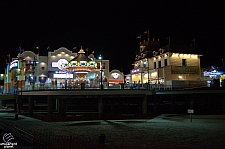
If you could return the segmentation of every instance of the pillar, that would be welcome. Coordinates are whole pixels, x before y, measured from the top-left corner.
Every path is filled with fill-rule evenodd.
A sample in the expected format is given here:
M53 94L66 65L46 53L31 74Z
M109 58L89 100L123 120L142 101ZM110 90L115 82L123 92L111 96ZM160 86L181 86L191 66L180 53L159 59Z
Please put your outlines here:
M155 95L153 96L154 100L154 107L153 114L156 115L158 114L158 102L157 95Z
M174 109L176 108L175 105L175 100L178 98L176 97L180 95L172 95L170 96L171 98L171 112L174 113L175 113L176 110ZM174 98L174 96L175 96L175 97Z
M194 102L193 95L190 95L190 108L193 109L194 107Z
M17 113L21 113L20 112L22 108L22 95L18 95L16 100L16 104L17 108L16 107Z
M29 95L28 99L29 103L29 115L32 116L33 115L34 105L34 100L31 95L30 97Z
M147 118L147 95L144 95L142 102L142 114L144 118Z
M65 98L60 98L59 101L59 113L61 116L65 116L66 112L67 104L67 99ZM53 103L52 100L53 99L48 100L52 102L50 103ZM52 109L54 107L49 108L51 107L48 108Z
M98 109L99 119L102 119L103 117L103 100L101 95L98 99Z
M19 57L18 62L18 71L17 69L18 81L17 82L18 90L22 90L24 88L25 84L25 80L26 66L26 61L21 57Z
M2 102L2 106L5 107L6 107L6 100L1 100Z
M114 108L115 110L114 100L112 99L110 99L111 112L111 115L114 115Z
M48 94L48 119L52 119L53 117L53 100L52 96L49 96Z
M9 64L7 64L5 71L4 85L4 93L9 93L10 92L11 84L11 71L9 71Z

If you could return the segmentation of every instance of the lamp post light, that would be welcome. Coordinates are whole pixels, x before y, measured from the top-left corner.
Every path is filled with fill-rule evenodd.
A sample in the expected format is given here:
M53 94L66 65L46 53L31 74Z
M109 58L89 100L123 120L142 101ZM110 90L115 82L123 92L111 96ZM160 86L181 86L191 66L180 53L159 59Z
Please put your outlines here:
M36 82L35 78L35 74L36 60L34 56L32 71L32 77L33 75L32 84L32 90L34 90L35 84L35 80Z
M99 60L101 60L100 65L101 78L100 90L101 89L103 89L102 78L102 70L103 72L102 67L102 57L100 53Z

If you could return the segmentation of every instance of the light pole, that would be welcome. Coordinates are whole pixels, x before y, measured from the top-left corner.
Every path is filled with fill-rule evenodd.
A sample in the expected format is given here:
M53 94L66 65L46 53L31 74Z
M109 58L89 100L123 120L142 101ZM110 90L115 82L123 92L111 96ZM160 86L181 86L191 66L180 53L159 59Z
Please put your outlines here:
M35 78L35 74L36 60L34 56L32 71L33 78L32 81L32 90L34 90L36 79Z
M146 66L147 72L147 76L148 74L147 79L148 79L147 84L147 89L149 89L149 63L148 58L146 59L147 63L147 68Z
M101 76L101 80L100 89L103 89L102 78L102 57L100 53L99 60L101 60L100 67Z

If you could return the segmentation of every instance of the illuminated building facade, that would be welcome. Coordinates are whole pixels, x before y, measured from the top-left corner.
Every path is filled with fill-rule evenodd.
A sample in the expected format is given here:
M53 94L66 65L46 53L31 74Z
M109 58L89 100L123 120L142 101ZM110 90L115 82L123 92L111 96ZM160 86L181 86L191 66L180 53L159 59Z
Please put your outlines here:
M101 80L105 89L109 86L109 78L111 83L120 83L123 77L123 73L114 70L109 73L109 60L100 59L100 60L95 58L94 53L87 55L82 48L76 54L66 48L62 47L52 52L48 51L48 56L41 56L31 51L25 51L19 52L17 58L13 58L11 62L7 64L5 71L4 82L4 88L6 93L10 92L10 90L21 89L31 90L43 86L51 88L80 88L81 83L85 83L85 87L90 88L99 88L100 80Z
M161 47L159 41L148 41L140 44L140 50L141 51L137 52L134 64L134 69L131 70L132 79L132 83L139 83L137 82L144 83L157 84L172 85L178 85L182 82L184 83L188 81L200 81L202 76L201 71L200 62L200 58L203 54L198 53L195 46L168 45Z

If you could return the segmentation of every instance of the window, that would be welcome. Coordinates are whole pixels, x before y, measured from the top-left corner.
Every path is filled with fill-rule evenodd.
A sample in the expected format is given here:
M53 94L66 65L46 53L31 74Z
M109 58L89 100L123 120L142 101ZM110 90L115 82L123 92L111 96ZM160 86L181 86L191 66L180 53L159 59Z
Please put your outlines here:
M167 59L164 59L164 66L165 66L169 65L167 63Z
M187 64L186 59L182 59L182 66L187 66Z
M156 62L154 62L154 70L156 67Z
M162 67L161 66L161 61L158 61L158 68Z

